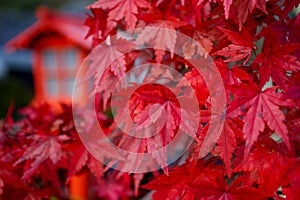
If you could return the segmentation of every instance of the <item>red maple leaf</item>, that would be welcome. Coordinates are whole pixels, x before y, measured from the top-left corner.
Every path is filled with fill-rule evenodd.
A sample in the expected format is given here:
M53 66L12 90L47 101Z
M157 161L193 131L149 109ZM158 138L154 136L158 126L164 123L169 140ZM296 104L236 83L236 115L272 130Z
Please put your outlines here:
M153 199L187 199L232 199L234 200L239 199L243 199L254 198L259 199L264 196L264 193L260 190L247 184L242 182L249 177L245 176L240 176L239 178L235 179L229 184L228 183L224 176L222 168L214 163L207 163L200 161L196 163L189 163L179 167L174 168L169 175L163 175L157 178L153 181L141 187L148 189L155 190L157 191L153 194Z
M246 21L250 12L251 15L255 7L266 13L267 13L266 8L266 0L238 0L237 2L236 0L234 4L233 4L236 9L238 13L237 18L239 22L239 28L241 31L242 27L242 26Z
M196 198L205 198L223 200L238 200L259 199L264 199L265 194L264 194L263 190L258 189L254 187L252 187L244 183L243 182L246 177L240 176L232 181L228 186L227 184L223 177L219 175L219 176L215 178L215 183L213 184L204 181L199 183L200 184L194 184L193 187L195 188ZM197 189L200 188L202 189Z
M254 145L254 149L233 171L247 171L251 173L252 181L256 182L262 190L271 195L285 182L285 177L290 169L294 164L294 159L291 154L284 145L278 143L269 137L269 135L265 135L259 139L259 141Z
M86 167L87 167L92 174L98 179L100 180L102 178L104 169L103 168L103 164L99 161L94 158L86 149L80 141L69 144L66 148L64 149L71 153L69 160L70 160L68 171L68 177L66 182L68 182L72 179L70 178L75 175Z
M114 0L108 1L102 0L98 0L98 1L87 7L91 9L98 8L100 8L105 10L109 10L108 14L107 23L107 32L108 32L117 26L117 21L124 19L126 23L126 27L130 30L130 29L134 29L138 20L137 19L138 9L141 8L149 8L150 6L148 2L144 0Z
M176 135L179 129L193 138L195 138L196 126L193 116L190 116L188 111L179 107L179 103L175 96L172 92L157 84L149 84L135 90L134 90L135 86L126 88L126 92L122 90L120 94L128 95L130 89L136 91L131 96L128 105L122 105L123 100L118 104L120 104L116 112L120 114L116 117L116 121L123 120L124 124L121 125L125 127L125 132L127 132L131 135L142 136L147 138L135 138L126 136L126 134L122 134L122 138L118 144L121 148L125 148L127 151L139 153L150 153L152 157L156 160L159 165L163 166L165 173L168 173L166 166L167 166L167 158L165 146L169 144ZM130 156L130 160L135 160L135 165L133 169L137 168L142 160L143 156ZM130 123L129 114L134 121ZM180 97L181 101L185 101L185 97ZM123 166L127 168L131 166Z
M183 25L184 23L174 17L170 17L167 21L158 20L154 23L148 26L149 27L153 27L153 29L151 28L146 28L142 30L137 39L136 42L138 45L146 44L150 44L155 50L156 59L157 63L161 63L162 59L164 55L166 50L170 51L171 55L173 55L176 42L177 36L175 29ZM159 28L160 29L155 29L155 28Z
M153 195L153 199L157 200L161 199L165 199L168 200L180 198L181 199L192 199L190 198L195 196L194 195L189 189L188 185L194 181L192 180L197 180L195 175L199 174L199 171L195 170L195 163L191 163L191 167L188 164L171 169L173 170L168 174L170 175L165 175L165 174L157 178L151 182L147 184L142 186L143 188L152 190L156 190L156 191Z
M241 120L237 119L227 119L225 122L223 130L217 142L218 146L218 149L220 157L222 158L225 165L225 168L228 175L231 175L231 160L233 156L233 154L236 148L237 142L236 135L240 135L242 134L241 125Z
M61 145L57 139L56 137L50 136L35 136L33 141L30 145L30 147L26 148L26 149L23 154L15 163L15 165L22 163L24 161L29 161L30 165L30 168L24 170L27 170L24 172L23 179L27 179L29 177L37 170L39 166L49 159L52 161L51 165L55 165L60 161L63 151L62 153Z
M299 44L288 44L284 45L275 46L275 45L264 47L262 52L255 58L253 62L260 65L259 76L260 74L260 87L262 88L271 76L274 82L282 89L286 89L289 87L288 80L287 74L286 76L287 71L291 71L295 72L300 70L300 63L297 58L291 55L290 54L299 48Z
M264 28L262 32L261 31L261 35L265 35L265 39L270 41L271 43L271 40L274 40L274 38L270 38L266 36L271 35L276 35L276 36L278 40L274 42L278 42L281 44L294 43L298 43L300 39L300 18L298 14L296 18L279 21L277 23L277 21Z
M231 44L227 47L226 47L221 50L214 53L215 55L219 55L227 57L230 57L224 62L229 62L238 61L244 59L245 59L244 64L249 60L252 53L252 49L256 48L255 47L252 41L252 39L249 33L246 28L243 28L242 32L240 33L220 27L218 27L233 44Z
M84 24L85 25L89 27L88 33L87 33L85 38L87 38L91 36L93 37L93 42L92 47L94 47L98 45L103 39L106 35L108 33L103 32L104 29L105 31L106 25L107 14L101 9L92 9L91 7L92 16L90 15L89 14Z
M85 80L89 79L90 78L94 75L95 75L95 85L98 85L102 77L101 75L105 72L105 70L109 68L113 72L115 76L120 78L124 73L126 69L125 55L122 53L122 49L126 48L131 49L129 48L133 46L133 44L126 40L120 39L111 38L108 36L105 43L102 43L95 48L93 50L89 55L89 56L86 58L92 62L89 67L85 75Z
M229 112L233 112L229 115L233 116L237 116L239 111L243 112L246 108L248 110L243 118L244 123L243 130L244 137L246 141L245 148L245 154L247 155L249 152L251 147L257 139L260 133L264 131L266 122L270 129L274 131L278 136L282 138L287 147L290 148L290 143L289 139L287 126L284 122L285 116L281 110L280 110L279 106L292 106L291 102L287 102L283 101L283 94L276 92L276 87L269 88L262 92L260 92L257 87L246 89L241 93L236 93L241 95L247 93L248 93L246 98L242 99L242 101L236 100L232 103L233 107L229 108ZM240 105L237 109L235 105ZM252 85L252 87L256 85Z
M178 87L183 86L187 84L189 84L194 88L194 92L196 93L199 104L204 104L204 103L207 99L209 96L209 92L206 84L200 73L194 68L190 68L192 69L188 72L184 74L184 78L185 77L187 81L183 80L180 81L178 85ZM191 94L185 94L187 96ZM186 92L189 90L185 91Z
M240 68L236 65L233 67L232 68L228 66L228 63L226 63L222 60L221 59L217 59L216 58L215 63L219 70L221 74L226 90L227 100L233 99L234 98L238 98L232 90L234 90L242 84L246 84L250 82L251 80L250 76L247 73L247 72Z

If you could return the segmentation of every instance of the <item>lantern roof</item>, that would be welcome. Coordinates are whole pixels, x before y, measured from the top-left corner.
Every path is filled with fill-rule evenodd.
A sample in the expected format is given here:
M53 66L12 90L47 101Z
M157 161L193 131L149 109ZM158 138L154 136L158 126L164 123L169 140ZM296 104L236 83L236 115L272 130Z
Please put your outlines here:
M5 46L8 51L14 51L17 49L27 49L33 48L34 41L41 38L40 36L44 35L48 33L55 33L63 37L84 49L88 50L91 46L91 38L85 38L88 31L88 27L84 25L84 20L81 16L64 13L52 10L44 6L41 6L36 11L36 15L37 21L22 32L7 43Z

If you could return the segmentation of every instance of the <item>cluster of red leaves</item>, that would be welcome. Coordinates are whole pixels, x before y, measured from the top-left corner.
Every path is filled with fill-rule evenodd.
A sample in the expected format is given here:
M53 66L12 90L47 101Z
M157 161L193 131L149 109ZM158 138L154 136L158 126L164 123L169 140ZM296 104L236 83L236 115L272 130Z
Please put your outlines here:
M71 176L83 170L89 170L94 178L91 182L96 191L95 196L108 199L133 198L137 191L154 190L153 199L300 199L300 134L300 44L300 15L295 15L294 7L299 5L299 0L284 1L276 0L152 0L99 0L88 7L92 13L86 20L86 25L90 27L87 37L92 36L94 49L90 55L90 59L98 61L91 64L86 74L87 78L94 76L100 104L97 108L108 113L111 93L115 88L118 79L137 64L150 63L161 63L172 67L186 77L194 89L198 99L201 116L195 141L183 165L164 169L164 175L155 174L152 181L138 188L139 182L145 182L148 177L141 174L131 175L109 170L92 157L85 149L77 135L72 119L71 107L63 106L63 112L57 114L47 105L26 108L22 112L25 118L14 123L9 114L3 123L0 138L1 151L0 158L0 194L4 197L17 190L13 195L22 195L26 194L28 198L56 196L61 198L69 196L66 186ZM227 108L224 126L220 135L215 135L216 144L205 157L199 158L201 144L210 125L211 96L201 75L185 61L169 52L174 50L177 37L164 32L152 34L146 30L136 33L133 29L148 26L166 28L186 34L202 45L206 52L199 52L204 56L208 54L212 57L222 77L226 91ZM124 137L123 134L116 136L116 145L126 147L133 152L150 153L162 165L168 157L155 154L155 143L166 144L173 139L181 119L178 113L179 105L172 95L165 95L168 91L156 86L150 85L137 92L132 98L130 106L132 118L139 124L148 124L147 117L156 122L161 111L150 114L151 109L161 106L167 111L167 122L154 142L146 141L139 146ZM123 30L134 31L136 42L127 41L126 36L122 36L116 40L110 40L110 36L119 33ZM188 59L196 52L195 47L187 42L182 48L183 56ZM150 44L154 49L136 49L128 53L122 53L125 48ZM100 117L108 130L113 130L116 124L105 117ZM185 126L184 132L192 132L193 128ZM169 78L170 74L155 74ZM133 194L132 185L136 186ZM106 134L117 134L113 131ZM141 158L135 163L140 164Z
M89 198L93 199L97 198L116 199L123 197L127 199L134 194L131 185L133 177L127 174L117 173L110 173L109 176L104 176L103 164L90 155L85 148L79 138L74 125L71 105L61 105L61 110L54 109L47 103L36 106L30 106L23 109L19 113L24 117L16 122L12 118L13 107L12 105L5 119L1 122L0 139L0 144L1 148L0 155L0 195L1 199L38 199L45 198L70 199L70 195L69 186L72 176L84 173L90 174L89 181Z
M116 62L106 67L106 60L100 59L102 63L93 63L90 70L96 72L95 77L102 81L96 83L97 91L103 94L103 109L110 100L109 94L114 89L113 82L135 66L131 59L139 60L139 64L148 63L160 63L172 66L185 76L195 90L198 99L201 116L194 149L185 164L179 167L171 168L169 174L161 176L143 187L157 192L153 194L154 199L290 199L300 199L299 192L296 192L300 180L299 171L299 109L300 51L299 47L300 19L294 8L300 1L256 0L194 0L190 1L180 0L119 0L109 1L99 0L88 7L92 12L85 23L91 28L88 35L93 37L95 46L124 30L131 31L136 34L135 45L152 45L152 50L136 50L123 55L119 45L106 43L115 54L122 54ZM226 91L227 105L224 128L217 140L215 146L206 157L200 159L197 152L209 126L209 117L211 109L210 95L200 74L181 59L171 53L175 49L176 35L161 31L153 33L142 29L146 26L171 29L185 34L197 41L207 51L201 55L211 55L223 79ZM148 108L156 104L162 105L171 101L149 103L149 97L165 97L163 90L144 88L143 94L133 101L132 112L139 118L145 119L144 113L150 113ZM171 140L177 127L176 122L181 119L173 112L168 115L168 121L173 121L173 125L160 136L163 143L167 134ZM181 47L185 58L191 57L196 51L192 44L187 43ZM97 59L100 54L102 58L112 59L112 53L96 50L90 60ZM101 77L97 76L98 72L108 71ZM135 33L135 28L141 28L141 32ZM142 151L147 152L147 145ZM122 36L120 40L127 40Z

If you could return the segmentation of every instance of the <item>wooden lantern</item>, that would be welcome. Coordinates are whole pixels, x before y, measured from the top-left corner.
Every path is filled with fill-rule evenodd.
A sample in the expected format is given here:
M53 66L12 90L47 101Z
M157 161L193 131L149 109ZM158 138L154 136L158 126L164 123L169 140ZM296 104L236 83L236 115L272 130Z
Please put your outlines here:
M75 77L77 69L86 55L88 54L91 44L91 40L85 38L88 28L83 25L84 19L77 16L69 15L55 12L44 7L39 7L36 12L37 21L17 36L7 43L6 47L10 50L20 49L24 48L33 50L33 72L35 95L33 103L42 101L53 102L71 102L72 92Z
M41 7L37 9L36 14L37 21L6 44L6 48L11 51L18 49L33 49L33 73L35 94L32 102L33 104L45 101L52 103L54 107L57 102L71 103L73 86L77 69L80 65L84 58L88 54L91 44L91 40L85 39L88 28L83 25L84 19L77 16L73 16L57 12L50 10L45 7ZM70 184L71 196L74 199L87 199L87 183L88 177L87 173L82 173L77 176L73 176Z

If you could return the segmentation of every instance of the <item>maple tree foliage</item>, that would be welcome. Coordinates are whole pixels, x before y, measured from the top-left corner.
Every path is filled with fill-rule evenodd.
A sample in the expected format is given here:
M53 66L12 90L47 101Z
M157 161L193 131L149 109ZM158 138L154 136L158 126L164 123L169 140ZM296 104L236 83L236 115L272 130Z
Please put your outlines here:
M300 199L300 36L300 19L296 8L300 1L257 0L98 0L87 7L91 12L84 23L90 28L86 37L92 37L94 48L87 58L91 62L84 79L94 78L95 82L93 93L97 94L96 102L97 118L105 131L105 135L118 147L134 153L148 153L164 170L133 174L111 169L117 162L101 163L85 148L74 125L72 107L62 104L59 112L46 103L38 106L29 106L19 112L25 117L17 121L12 120L13 105L9 110L6 118L1 121L0 142L0 198L11 199L70 198L68 186L72 176L85 172L90 172L89 182L90 186L89 199L137 199L151 195L155 199ZM210 129L214 124L211 119L214 109L213 95L208 87L209 74L201 74L191 65L195 54L205 57L210 56L218 70L225 88L226 104L226 113L223 113L224 125L219 133L213 132L210 138L211 145L206 146L208 154L202 155L203 147ZM131 86L125 91L119 89L119 95L125 98L128 91L133 92L129 100L128 107L120 106L115 108L111 106L112 99L111 95L118 86L117 82L129 71L145 63L169 65L182 76L179 79L163 70L153 70L145 74L151 75L152 81L162 77L173 82L175 90L170 90L157 84L147 84L136 90L137 86L133 81L147 83L148 79L144 76L131 77ZM161 154L156 153L156 148L166 146L175 138L179 129L187 133L192 140L191 147L171 165L167 167L168 155L164 150ZM113 118L115 113L115 119L126 119L129 114L134 123L144 127L152 125L159 130L155 136L139 140L122 133ZM101 158L108 159L112 157L133 161L120 164L121 169L137 168L142 164L152 167L153 163L147 162L136 156L113 155L105 146L101 146ZM183 33L204 47L199 49L191 41L179 41L179 36L171 31ZM200 118L195 119L188 112L193 107L199 108ZM192 95L188 87L192 88L198 101L195 105L188 102ZM80 112L91 125L94 119L88 118L88 112ZM183 56L176 55L177 43L183 44L179 48ZM182 98L190 107L180 108ZM157 33L144 27L161 28ZM87 131L94 132L93 126L85 125ZM165 121L159 120L162 115ZM112 37L117 34L117 39ZM153 196L149 191L154 191Z

